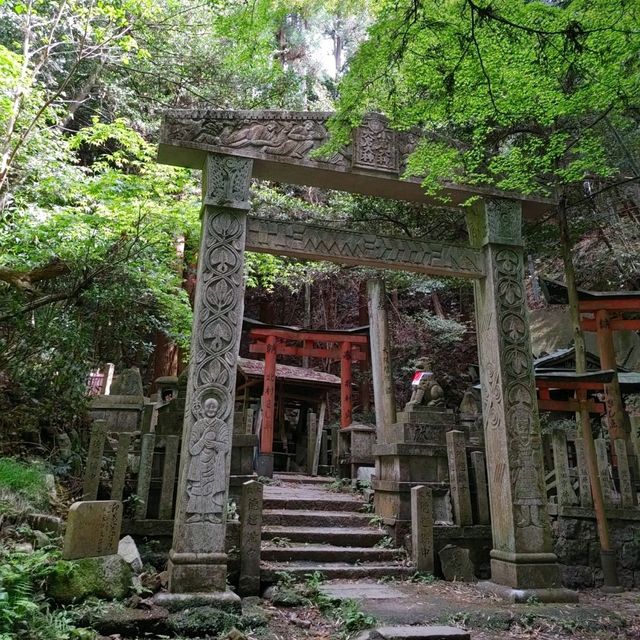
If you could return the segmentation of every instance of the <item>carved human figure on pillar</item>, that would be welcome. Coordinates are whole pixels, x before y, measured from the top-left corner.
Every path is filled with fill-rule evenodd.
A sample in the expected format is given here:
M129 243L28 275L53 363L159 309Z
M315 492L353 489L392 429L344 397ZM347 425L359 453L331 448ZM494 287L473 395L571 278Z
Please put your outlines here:
M226 422L218 417L219 401L213 397L207 397L197 411L200 416L193 426L189 444L190 459L187 478L188 503L186 508L187 523L202 522L220 523L222 519L226 487L226 457L229 451L229 431Z
M426 358L421 358L416 361L416 371L412 383L413 391L409 402L407 403L406 410L409 410L419 405L423 405L430 407L444 406L444 392L431 370L430 361Z

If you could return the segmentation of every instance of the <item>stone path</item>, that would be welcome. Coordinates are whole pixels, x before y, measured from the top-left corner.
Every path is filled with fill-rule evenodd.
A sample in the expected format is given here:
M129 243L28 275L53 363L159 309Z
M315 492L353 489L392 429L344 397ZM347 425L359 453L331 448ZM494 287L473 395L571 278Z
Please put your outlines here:
M300 578L319 571L325 579L346 578L377 578L406 576L414 571L407 561L404 550L387 547L384 531L369 524L373 514L364 511L364 502L360 496L350 493L328 491L327 486L331 480L293 474L275 474L276 484L265 486L264 498L261 562L262 580L267 583L277 581L279 572L286 572Z
M381 625L453 625L470 631L472 640L496 640L506 638L534 638L547 640L569 637L573 640L637 640L640 636L640 594L630 592L625 594L603 594L597 591L581 592L579 604L510 604L484 593L472 585L438 580L430 584L421 584L405 581L382 584L372 580L337 580L320 585L321 591L334 598L355 600L362 611L375 617Z

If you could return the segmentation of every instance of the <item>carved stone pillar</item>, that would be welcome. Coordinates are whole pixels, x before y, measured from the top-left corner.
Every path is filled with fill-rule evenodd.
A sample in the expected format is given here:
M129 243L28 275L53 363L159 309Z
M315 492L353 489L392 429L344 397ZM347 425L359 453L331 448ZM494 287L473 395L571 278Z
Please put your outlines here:
M159 598L164 605L197 601L234 606L240 601L236 595L226 590L227 560L225 549L227 498L231 455L236 374L244 304L244 277L243 268L246 222L245 211L249 206L248 199L252 165L250 160L209 154L204 168L202 232L198 265L188 384L183 428L182 449L173 540L168 562L169 592Z
M491 557L492 580L509 599L521 601L533 596L546 601L577 600L575 593L561 589L557 559L552 550L552 538L546 503L541 437L525 295L520 202L496 199L477 204L467 216L471 245L483 249L486 278L474 282L478 340L493 542Z

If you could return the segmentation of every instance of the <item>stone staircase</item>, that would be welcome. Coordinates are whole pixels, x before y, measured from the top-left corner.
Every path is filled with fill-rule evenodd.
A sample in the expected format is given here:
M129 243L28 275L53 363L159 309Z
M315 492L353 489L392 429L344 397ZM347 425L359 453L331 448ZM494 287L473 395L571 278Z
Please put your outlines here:
M347 493L329 492L326 487L330 480L292 474L276 474L277 484L266 486L264 495L261 562L262 582L267 583L277 582L279 572L285 572L299 579L318 571L327 579L347 579L393 577L404 577L413 573L413 567L408 563L403 549L388 548L384 531L369 524L373 514L364 511L364 501L358 496Z

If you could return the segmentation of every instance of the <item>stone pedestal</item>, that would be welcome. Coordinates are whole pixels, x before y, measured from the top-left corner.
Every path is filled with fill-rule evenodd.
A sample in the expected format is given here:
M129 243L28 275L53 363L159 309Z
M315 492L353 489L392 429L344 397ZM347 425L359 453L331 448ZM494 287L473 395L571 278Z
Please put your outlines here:
M444 408L416 406L409 411L398 412L398 421L386 430L390 443L376 445L374 449L377 475L373 483L375 511L388 524L393 526L393 536L398 543L402 543L406 534L411 531L411 488L422 485L431 489L433 500L434 520L452 525L448 486L448 466L445 433L455 427L454 413Z
M227 559L225 548L228 484L231 462L236 371L244 307L244 253L251 161L223 156L208 155L204 169L202 233L198 264L190 360L182 440L182 451L172 547L168 561L169 594L163 597L163 605L168 597L174 604L201 602L222 604L239 601L238 597L226 591Z
M509 590L533 592L541 599L539 590L551 590L554 599L576 598L575 594L560 598L557 590L561 587L559 569L552 548L552 539L546 499L540 429L524 285L523 254L521 232L521 206L518 202L496 199L476 204L468 214L469 234L472 246L482 248L486 278L474 282L484 425L493 540L491 559L492 581Z

